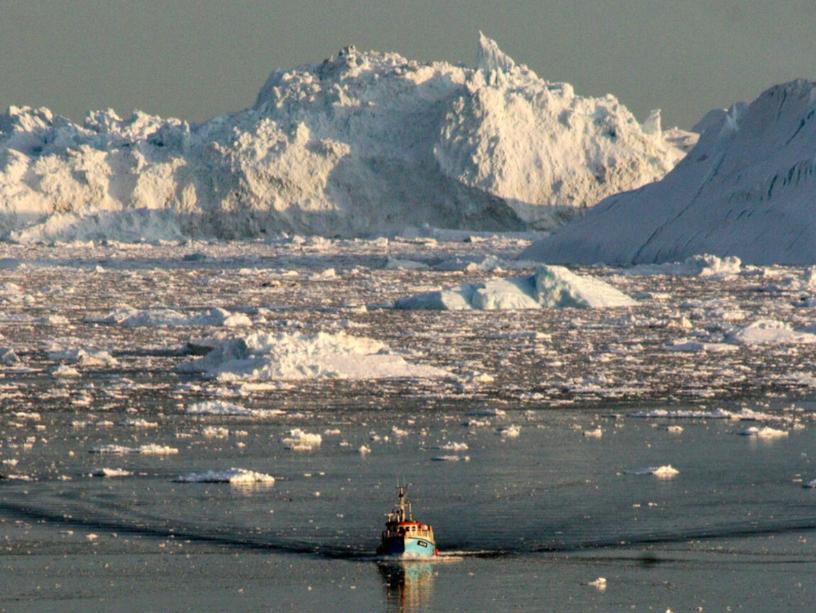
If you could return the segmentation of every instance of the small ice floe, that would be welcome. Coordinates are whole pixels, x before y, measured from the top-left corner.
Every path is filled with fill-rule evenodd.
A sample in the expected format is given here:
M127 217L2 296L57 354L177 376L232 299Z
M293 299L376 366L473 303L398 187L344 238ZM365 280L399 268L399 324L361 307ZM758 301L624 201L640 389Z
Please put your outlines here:
M310 280L333 279L337 277L337 271L333 268L329 268L322 271L315 273L310 276Z
M628 414L630 418L652 419L656 418L665 419L730 419L735 415L731 412L721 409L708 410L698 409L679 409L675 410L663 409L655 409L646 411L640 411Z
M242 313L235 313L219 308L210 309L201 313L186 314L170 309L149 309L141 310L130 307L121 307L100 318L86 320L92 323L114 324L129 327L171 327L204 326L236 327L249 326L253 323L248 316Z
M405 259L401 259L390 257L388 257L383 268L391 270L427 270L429 267L427 263Z
M465 456L456 455L447 455L435 456L431 458L432 461L439 462L457 462L461 461L470 462L470 456L464 455Z
M806 482L802 483L802 487L806 489L816 489L816 479Z
M58 314L49 314L48 316L44 317L39 320L41 324L52 326L56 326L67 325L70 321L65 317Z
M132 472L124 469L116 468L111 468L103 467L92 472L91 475L95 477L106 478L119 478L131 476L134 474Z
M257 418L262 418L283 415L285 411L277 409L249 409L237 404L219 400L197 402L186 407L185 411L188 415L203 416L241 416Z
M151 422L146 420L142 418L133 418L125 420L125 425L133 428L146 429L151 429L156 428L159 426L158 422Z
M213 439L223 439L228 438L230 434L230 430L228 428L215 426L207 426L201 430L201 434L206 438Z
M703 353L730 353L738 351L739 347L733 344L717 342L705 342L696 340L682 339L678 339L664 346L667 350L676 352Z
M666 431L672 434L681 434L684 430L685 429L681 426L677 425L670 425L666 427Z
M742 267L742 262L738 257L730 256L722 258L711 254L693 255L683 261L658 264L642 264L631 267L622 271L620 274L638 276L672 275L681 276L719 277L739 274Z
M396 438L402 438L408 435L410 431L403 429L402 429L396 426L392 426L391 431L392 435Z
M630 471L626 471L627 474L642 476L647 475L651 475L659 479L670 479L678 475L680 471L670 465L663 465L659 466L655 466L632 470Z
M398 299L394 304L395 309L416 310L502 310L553 308L590 308L635 306L637 302L611 285L590 276L580 276L561 266L542 265L533 276L496 279L473 285L463 285L455 289L435 291Z
M451 441L444 444L440 447L443 450L456 452L467 451L469 448L467 444L463 442L455 442Z
M587 583L587 585L593 587L602 592L606 590L607 586L607 579L603 577L599 577L594 580Z
M739 432L740 435L750 437L754 437L762 439L771 439L784 438L789 436L789 432L784 430L777 429L766 426L761 428L753 426Z
M70 378L79 377L80 373L74 368L65 364L62 364L56 368L51 371L52 376L59 378Z
M521 427L516 425L510 425L505 427L501 427L497 429L498 434L503 438L516 438L520 437Z
M365 456L371 453L371 448L364 444L358 448L358 452L361 456Z
M12 366L19 363L20 360L16 353L12 349L4 347L0 347L0 364L8 366Z
M108 351L86 348L66 348L57 346L53 346L48 352L48 356L51 360L75 364L85 367L110 367L115 366L119 363Z
M130 447L113 444L107 444L90 449L90 453L102 454L121 455L133 454L162 456L167 455L174 455L178 454L178 449L176 448L154 444L148 444L137 447Z
M761 319L745 327L737 329L726 336L727 341L743 345L769 345L802 344L816 343L816 334L809 332L794 330L789 324L770 319Z
M484 409L480 409L468 412L467 415L473 417L493 417L502 418L507 416L506 412L504 410L496 408L486 408Z
M174 481L181 483L227 483L234 486L257 485L264 485L269 486L274 485L275 481L274 477L268 474L253 471L241 468L232 468L225 470L211 470L201 473L191 473L177 477Z
M299 428L290 430L289 436L283 438L282 441L286 448L295 451L310 451L322 445L322 438L320 434L313 433L309 433Z
M592 438L599 439L603 437L603 430L599 427L594 428L596 429L590 430L584 430L582 435L586 438Z
M0 474L0 480L4 479L7 480L22 481L29 482L35 480L29 475L20 473L18 474L5 474L7 475Z

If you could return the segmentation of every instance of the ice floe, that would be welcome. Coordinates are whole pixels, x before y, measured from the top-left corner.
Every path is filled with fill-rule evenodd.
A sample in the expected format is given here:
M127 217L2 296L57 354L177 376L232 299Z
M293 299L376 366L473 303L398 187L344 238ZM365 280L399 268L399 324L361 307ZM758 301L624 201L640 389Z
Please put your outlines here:
M644 468L627 471L627 474L638 475L651 475L659 479L670 479L680 474L679 470L670 465L663 465L659 466L652 466Z
M131 476L133 475L133 472L128 470L117 468L110 468L104 467L93 471L92 476L106 478L119 478Z
M729 333L726 337L728 341L744 345L806 344L816 342L816 334L808 332L794 330L789 324L771 319L763 319L754 322L749 325Z
M289 434L282 439L282 443L289 449L293 451L311 451L321 446L322 442L322 437L320 434L307 432L299 428L291 429Z
M312 334L297 332L255 333L244 336L213 340L211 351L201 359L181 365L180 370L191 372L200 372L223 381L250 380L291 380L321 378L352 379L423 378L447 377L450 373L431 366L411 364L399 355L391 352L384 343L369 338L323 332Z
M185 408L185 414L197 416L234 416L258 418L265 418L283 415L284 411L277 409L255 409L247 408L237 404L219 400L213 400L194 403Z
M227 483L234 486L253 485L263 485L270 486L275 484L275 479L272 475L241 468L232 468L225 470L210 470L200 473L190 473L177 477L175 481L181 483Z
M121 307L100 318L88 318L89 322L121 325L127 327L151 327L211 326L234 327L250 326L252 322L248 316L242 313L233 313L221 308L214 308L198 313L187 314L171 309L164 308L154 309L137 309L130 307Z
M97 454L126 455L132 454L164 456L169 455L175 455L179 452L177 448L155 444L147 444L136 447L130 447L114 444L107 444L91 448L89 452Z
M761 439L771 439L784 438L789 436L789 432L784 430L777 429L770 427L759 427L753 426L739 432L739 434L743 436L754 437Z

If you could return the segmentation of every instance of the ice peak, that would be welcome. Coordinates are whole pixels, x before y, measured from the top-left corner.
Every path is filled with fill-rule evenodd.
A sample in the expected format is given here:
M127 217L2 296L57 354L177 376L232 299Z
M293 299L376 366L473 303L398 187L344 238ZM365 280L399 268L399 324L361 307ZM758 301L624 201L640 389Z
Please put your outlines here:
M661 118L661 109L653 109L650 113L646 120L643 122L642 127L643 132L648 135L661 135L662 131Z
M496 42L480 31L479 34L479 47L477 53L477 65L483 72L488 73L495 71L511 72L517 68L517 64L511 57L501 50Z

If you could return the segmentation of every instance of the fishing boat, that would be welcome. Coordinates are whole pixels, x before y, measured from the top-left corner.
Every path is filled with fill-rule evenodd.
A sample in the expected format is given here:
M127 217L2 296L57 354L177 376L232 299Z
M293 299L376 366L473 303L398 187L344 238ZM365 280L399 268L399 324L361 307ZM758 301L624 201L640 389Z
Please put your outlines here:
M411 558L415 557L424 558L438 555L432 526L413 520L411 503L407 499L405 486L398 486L398 503L386 516L386 524L381 536L381 543L377 551L378 555L391 556L397 556Z

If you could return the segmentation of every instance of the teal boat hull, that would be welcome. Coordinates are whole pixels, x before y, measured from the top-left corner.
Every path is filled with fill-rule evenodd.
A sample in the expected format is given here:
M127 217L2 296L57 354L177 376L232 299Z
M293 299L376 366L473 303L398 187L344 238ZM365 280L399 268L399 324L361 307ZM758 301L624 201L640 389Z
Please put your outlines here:
M434 543L426 539L406 536L407 537L397 537L385 539L378 550L379 555L394 556L417 557L433 557L436 553L436 548Z

